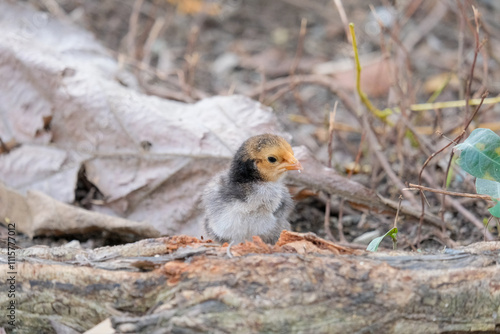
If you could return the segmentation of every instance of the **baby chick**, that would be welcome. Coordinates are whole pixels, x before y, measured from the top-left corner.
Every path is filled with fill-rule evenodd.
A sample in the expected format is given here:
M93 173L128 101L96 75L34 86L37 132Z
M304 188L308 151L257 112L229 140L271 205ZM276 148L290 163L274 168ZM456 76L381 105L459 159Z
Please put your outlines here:
M252 240L252 236L259 236L264 242L274 244L278 239L282 230L291 228L287 218L293 207L293 203L287 188L281 181L286 171L303 169L299 161L295 158L290 144L282 137L270 134L264 134L252 137L245 141L237 151L233 159L229 170L217 175L207 186L203 195L203 203L206 213L204 228L209 237L220 243L238 243L248 240Z

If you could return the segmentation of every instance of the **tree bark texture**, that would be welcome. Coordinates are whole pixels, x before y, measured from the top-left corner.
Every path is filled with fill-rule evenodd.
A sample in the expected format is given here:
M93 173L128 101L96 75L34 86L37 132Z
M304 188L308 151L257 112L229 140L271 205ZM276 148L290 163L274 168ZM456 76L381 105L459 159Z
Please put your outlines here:
M16 279L16 328L10 329L5 316L1 318L0 325L14 333L55 333L55 322L83 333L108 317L117 333L351 333L416 333L493 332L500 327L500 270L498 266L500 242L480 243L461 249L432 254L424 254L392 251L373 253L341 247L310 234L284 232L276 246L269 246L258 240L231 247L232 259L226 255L226 247L188 237L148 239L127 245L90 250L74 248L33 248L17 250ZM7 279L6 257L4 249L0 254L2 282ZM1 284L0 301L3 311L7 302L7 284Z

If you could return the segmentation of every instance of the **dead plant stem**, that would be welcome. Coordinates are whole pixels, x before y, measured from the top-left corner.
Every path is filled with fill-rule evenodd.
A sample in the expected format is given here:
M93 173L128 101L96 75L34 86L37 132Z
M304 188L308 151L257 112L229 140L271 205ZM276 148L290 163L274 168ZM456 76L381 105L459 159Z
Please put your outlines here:
M297 88L297 85L294 79L296 71L302 57L304 47L304 43L307 30L307 19L302 18L299 32L299 36L298 43L295 56L292 64L290 70L290 76L292 77L292 81L290 83L294 98L299 109L301 114L307 117L307 115L300 93Z
M346 199L342 198L339 205L338 224L339 233L340 237L345 239L345 237L343 233L343 216L345 200ZM362 154L362 150L363 144L365 140L366 134L363 132L361 136L360 142L358 147L358 151L355 159L354 166L358 166ZM348 173L347 178L349 179L351 178L354 171L354 169L350 169ZM342 233L339 232L342 231Z
M409 189L416 189L441 194L455 196L471 198L484 199L484 200L493 201L492 197L488 195L473 194L469 193L455 192L438 189L431 188L411 183L408 185Z
M334 108L332 112L330 112L329 122L328 137L328 167L330 168L332 167L333 149L333 140L334 126L335 116L337 111L338 101L335 101ZM325 209L324 228L327 235L332 241L336 241L331 231L330 224L331 199L331 194L327 194L327 199ZM346 242L342 229L339 229L339 238L341 242Z
M129 30L126 36L127 50L127 55L131 58L136 59L136 51L137 53L135 42L136 37L138 29L138 25L139 17L144 0L135 0L129 20Z

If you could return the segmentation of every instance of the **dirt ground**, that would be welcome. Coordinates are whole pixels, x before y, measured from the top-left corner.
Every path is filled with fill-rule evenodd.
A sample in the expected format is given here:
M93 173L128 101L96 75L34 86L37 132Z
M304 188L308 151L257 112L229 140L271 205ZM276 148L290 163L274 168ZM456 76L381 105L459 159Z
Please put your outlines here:
M140 90L146 93L185 102L193 102L207 96L237 94L249 96L271 107L293 138L293 145L306 145L318 159L328 165L329 115L338 101L333 130L331 164L336 171L370 188L396 201L407 183L419 183L419 173L426 159L458 135L475 108L461 107L412 111L411 105L433 101L450 101L480 97L486 90L492 98L500 93L500 21L500 2L493 0L401 1L265 0L137 0L117 1L46 0L29 2L36 7L64 20L68 20L91 31L125 67L138 77ZM485 201L455 197L456 204L441 207L442 197L426 192L426 210L442 216L448 227L444 230L423 226L420 235L417 221L400 217L399 248L404 249L439 249L453 241L458 245L483 240L484 229L477 227L490 218ZM346 242L361 245L392 228L394 216L359 212L333 195L331 202L330 227L336 240L343 240L338 230L339 212ZM312 231L322 237L327 237L324 225L326 194L311 194L299 200L291 220L293 228L300 232ZM355 89L356 76L351 39L348 35L347 22L354 22L362 69L362 89L378 109L393 108L387 123L370 114L360 101ZM451 152L450 147L430 161L423 174L422 185L442 189ZM488 127L498 132L500 107L492 104L482 106L469 128ZM475 194L474 179L452 164L448 190ZM89 247L112 243L108 238L98 235L80 239ZM374 143L366 133L362 118L367 119L379 143ZM34 243L62 244L70 240L35 239ZM498 239L497 222L494 218L487 228ZM82 178L79 199L91 188ZM413 190L414 202L420 207L419 193ZM473 5L479 13L475 21ZM382 246L392 247L388 239ZM394 174L388 175L387 166Z

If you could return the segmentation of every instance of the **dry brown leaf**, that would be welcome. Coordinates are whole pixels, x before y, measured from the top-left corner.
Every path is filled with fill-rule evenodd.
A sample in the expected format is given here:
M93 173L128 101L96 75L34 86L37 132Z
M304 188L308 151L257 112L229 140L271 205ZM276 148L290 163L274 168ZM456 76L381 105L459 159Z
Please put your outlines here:
M221 11L220 4L216 3L213 3L209 1L195 0L166 0L170 3L176 6L178 11L187 14L192 14L206 13L212 16L218 15Z
M18 232L23 233L31 237L38 235L52 235L56 236L78 234L84 234L93 232L106 231L113 234L121 236L125 239L132 240L140 238L158 237L161 234L154 228L146 223L140 223L116 217L109 216L75 207L58 201L38 191L29 191L26 197L0 185L0 221L13 221Z
M391 60L383 57L370 55L361 58L361 89L371 97L379 97L387 95L388 91L393 83L394 64ZM313 67L313 72L317 74L328 75L332 75L335 79L336 84L341 88L348 90L356 90L356 70L354 64L354 60L349 59L319 64Z

